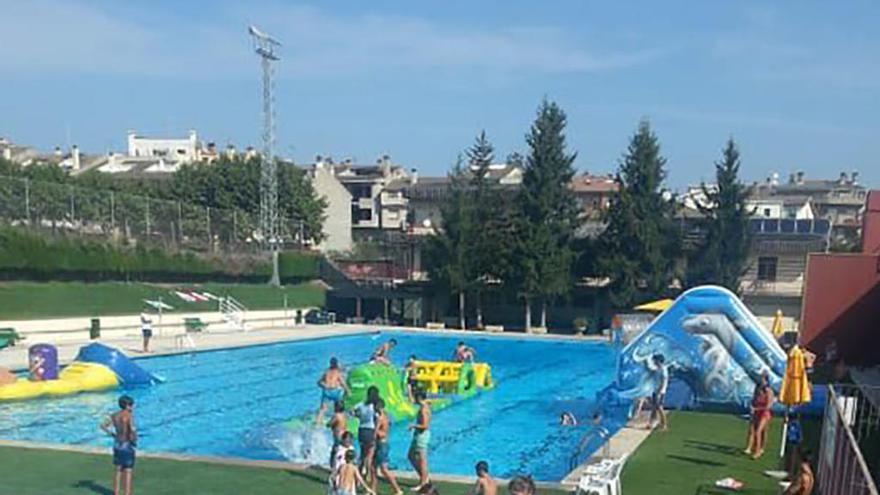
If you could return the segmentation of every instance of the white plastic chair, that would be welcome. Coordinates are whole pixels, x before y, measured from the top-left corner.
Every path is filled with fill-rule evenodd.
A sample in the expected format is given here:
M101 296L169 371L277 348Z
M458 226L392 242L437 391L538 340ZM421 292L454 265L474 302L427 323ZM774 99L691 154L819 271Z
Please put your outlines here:
M627 454L617 459L612 460L604 459L598 463L591 465L586 468L579 481L577 491L577 495L622 495L622 488L620 480L620 475L627 458Z

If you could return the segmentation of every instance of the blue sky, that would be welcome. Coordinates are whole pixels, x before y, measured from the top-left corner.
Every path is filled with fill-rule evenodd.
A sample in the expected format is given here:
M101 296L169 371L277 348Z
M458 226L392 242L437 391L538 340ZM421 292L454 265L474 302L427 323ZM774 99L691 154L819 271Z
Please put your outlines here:
M880 3L872 0L839 2L657 1L602 2L582 1L413 1L233 2L0 0L0 135L47 149L71 141L92 152L123 148L127 128L149 135L184 134L192 127L219 145L259 143L259 64L252 52L245 26L254 23L284 43L277 81L279 153L305 163L319 153L371 163L382 152L425 175L442 175L481 129L485 129L501 155L524 150L523 136L543 96L557 101L569 113L569 143L578 153L577 168L594 172L612 172L640 118L649 117L659 136L668 162L670 185L678 187L712 177L712 165L727 137L733 135L742 146L744 179L760 180L773 170L786 175L798 169L810 176L837 177L840 171L860 170L862 182L880 186L880 163L872 145L880 131L877 114L880 109Z

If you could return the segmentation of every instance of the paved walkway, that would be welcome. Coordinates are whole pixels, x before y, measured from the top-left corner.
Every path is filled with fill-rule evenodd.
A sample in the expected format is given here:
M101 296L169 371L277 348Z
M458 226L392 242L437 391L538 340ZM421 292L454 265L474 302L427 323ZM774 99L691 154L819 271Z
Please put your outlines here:
M247 332L226 330L220 331L207 331L193 338L197 350L217 349L321 337L358 334L374 330L362 325L303 325L284 328L259 328ZM126 334L118 334L93 341L88 339L88 335L83 332L81 337L52 342L58 348L59 360L62 364L72 361L81 347L92 342L100 342L120 349L131 357L145 356L141 351L142 343L139 330L132 330ZM0 367L17 370L27 368L28 360L28 346L43 341L32 341L28 339L15 346L0 351ZM151 342L152 352L148 355L159 355L189 352L191 348L179 348L177 336L184 335L182 331L170 331L154 336Z

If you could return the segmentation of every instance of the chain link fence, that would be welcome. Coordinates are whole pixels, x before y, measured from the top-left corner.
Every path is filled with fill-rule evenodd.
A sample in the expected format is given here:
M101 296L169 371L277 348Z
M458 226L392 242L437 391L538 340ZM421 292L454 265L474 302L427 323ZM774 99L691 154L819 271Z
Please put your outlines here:
M167 248L183 248L203 252L255 252L260 249L259 214L237 210L220 209L179 201L166 200L106 190L86 188L65 184L35 181L16 177L0 176L0 223L59 233L75 233L87 236L102 236L116 241L157 245ZM302 245L302 222L283 218L281 228L284 244Z

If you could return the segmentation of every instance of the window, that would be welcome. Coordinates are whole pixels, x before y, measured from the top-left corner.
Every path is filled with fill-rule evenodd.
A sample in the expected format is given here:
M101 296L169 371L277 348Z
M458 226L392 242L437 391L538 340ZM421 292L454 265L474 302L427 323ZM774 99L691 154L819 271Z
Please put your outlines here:
M758 262L758 280L763 281L768 281L772 282L776 281L778 257L759 257Z
M353 205L351 210L352 222L356 224L362 222L368 222L372 221L372 210L368 209L361 209L354 205Z
M769 208L764 208L764 217L769 218L771 217L771 209Z

